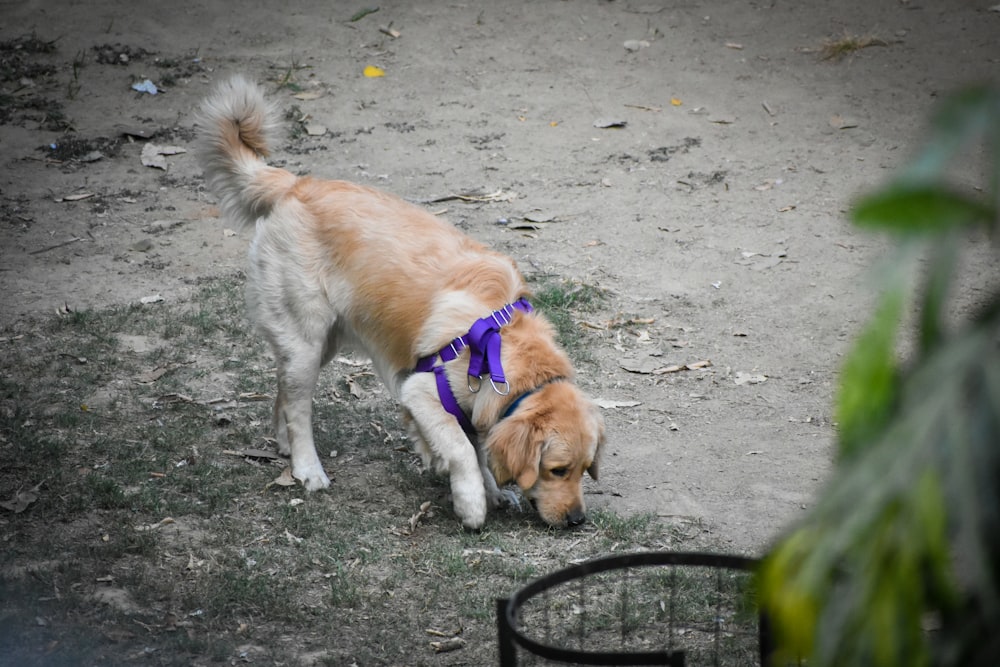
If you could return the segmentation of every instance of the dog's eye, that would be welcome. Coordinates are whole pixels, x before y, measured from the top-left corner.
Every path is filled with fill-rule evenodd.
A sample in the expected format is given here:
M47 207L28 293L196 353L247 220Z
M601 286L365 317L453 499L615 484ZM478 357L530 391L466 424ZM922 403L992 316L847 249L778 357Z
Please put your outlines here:
M554 476L559 478L564 477L568 474L568 467L558 467L550 470L550 473Z

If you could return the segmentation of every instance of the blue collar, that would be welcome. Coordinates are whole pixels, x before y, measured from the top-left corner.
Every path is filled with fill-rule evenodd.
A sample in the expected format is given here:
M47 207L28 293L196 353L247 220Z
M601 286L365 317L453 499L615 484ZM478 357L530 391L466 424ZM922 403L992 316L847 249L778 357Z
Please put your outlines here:
M522 402L527 398L537 392L545 386L554 382L566 380L562 377L554 377L544 382L538 386L523 393L514 400L506 409L501 416L500 419L505 419L513 414Z

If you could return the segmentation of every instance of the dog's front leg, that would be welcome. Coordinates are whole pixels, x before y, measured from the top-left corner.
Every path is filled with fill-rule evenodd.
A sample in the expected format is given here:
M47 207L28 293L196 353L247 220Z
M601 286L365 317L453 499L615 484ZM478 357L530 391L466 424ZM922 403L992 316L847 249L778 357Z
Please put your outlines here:
M425 442L440 462L442 471L447 470L450 480L454 509L466 528L477 529L484 525L487 508L486 493L476 451L454 416L444 410L438 397L434 375L430 373L416 373L408 378L403 384L400 391L400 401L409 412Z
M497 509L505 506L520 510L520 501L517 493L509 489L501 489L498 485L495 477L489 465L488 454L481 443L476 446L479 467L482 473L489 509Z

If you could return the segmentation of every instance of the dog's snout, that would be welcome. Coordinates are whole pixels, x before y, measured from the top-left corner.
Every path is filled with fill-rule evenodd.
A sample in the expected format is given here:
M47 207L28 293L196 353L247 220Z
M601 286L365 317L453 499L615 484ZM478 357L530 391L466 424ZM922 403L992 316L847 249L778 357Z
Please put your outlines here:
M580 525L586 522L586 514L581 510L574 509L569 512L566 517L566 522L568 527L572 527Z

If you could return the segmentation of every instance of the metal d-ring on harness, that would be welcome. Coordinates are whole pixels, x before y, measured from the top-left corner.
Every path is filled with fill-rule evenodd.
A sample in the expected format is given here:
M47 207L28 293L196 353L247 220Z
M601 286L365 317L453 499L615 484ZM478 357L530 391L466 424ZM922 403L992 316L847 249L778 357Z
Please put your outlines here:
M515 310L529 313L533 311L532 305L523 297L503 307L476 321L470 328L468 333L453 340L436 353L420 358L415 367L414 372L434 372L439 396L443 407L458 420L463 429L470 434L475 430L470 420L458 403L447 381L444 364L457 358L466 347L470 348L470 358L468 374L468 389L475 394L481 389L484 376L488 375L492 389L499 395L506 396L510 393L510 385L504 375L501 360L501 341L500 330L512 320Z

